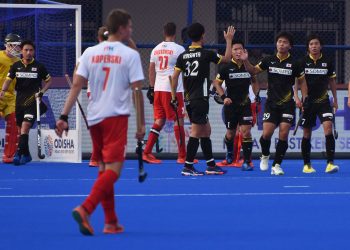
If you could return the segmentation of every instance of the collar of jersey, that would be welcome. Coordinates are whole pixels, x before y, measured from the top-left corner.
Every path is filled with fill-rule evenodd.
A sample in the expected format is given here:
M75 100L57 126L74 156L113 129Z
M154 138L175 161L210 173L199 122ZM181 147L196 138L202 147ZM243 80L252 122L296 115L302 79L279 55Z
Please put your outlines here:
M323 53L321 53L319 58L317 59L313 58L311 54L309 54L309 58L315 62L316 64L317 60L321 59L323 55L321 54Z
M288 53L287 57L282 60L279 58L278 53L276 53L276 56L280 62L281 62L289 58L290 57L290 53Z
M203 47L198 45L192 46L192 45L188 47L192 49L198 48L202 48Z
M22 64L26 67L27 66L33 63L34 62L34 58L33 58L30 63L26 65L23 61L23 59L21 59Z
M240 68L242 65L243 64L238 64L233 58L230 60Z

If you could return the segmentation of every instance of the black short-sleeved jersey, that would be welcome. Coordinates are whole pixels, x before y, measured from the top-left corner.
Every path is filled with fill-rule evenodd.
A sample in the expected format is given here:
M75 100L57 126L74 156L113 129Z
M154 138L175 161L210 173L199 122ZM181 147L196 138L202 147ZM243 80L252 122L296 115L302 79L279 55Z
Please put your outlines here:
M291 101L293 97L293 86L295 82L295 78L299 78L304 76L304 71L300 64L289 54L286 59L282 60L276 55L264 57L257 66L262 70L267 70L268 74L268 92L267 90L268 101L275 103L277 105L282 105Z
M305 71L305 76L307 84L308 90L308 96L312 102L317 103L324 103L329 101L328 91L329 79L336 77L336 75L333 63L329 59L325 57L321 54L321 56L316 60L309 55L302 59L301 64Z
M225 81L227 96L232 100L233 104L238 105L246 105L249 101L249 87L251 83L251 75L248 73L243 64L238 66L237 62L232 59L231 62L225 65L220 69L215 79L221 82Z
M184 95L186 101L203 98L209 98L209 88L210 62L214 63L219 64L222 58L222 56L212 51L204 49L199 46L190 46L187 50L180 54L178 58L175 66L175 70L179 70L183 72L184 86Z
M41 89L42 85L42 81L48 81L50 78L50 76L46 69L44 65L33 59L30 64L26 65L21 61L14 63L11 67L7 77L11 79L16 78L16 84L15 89L17 93L16 98L16 104L22 104L31 96L36 93Z

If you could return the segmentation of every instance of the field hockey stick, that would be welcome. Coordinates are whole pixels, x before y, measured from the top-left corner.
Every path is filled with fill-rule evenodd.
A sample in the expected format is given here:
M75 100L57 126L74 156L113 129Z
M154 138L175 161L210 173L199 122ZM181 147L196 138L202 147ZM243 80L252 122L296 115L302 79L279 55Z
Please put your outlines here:
M259 90L256 95L255 100L256 106L255 104L256 118L256 124L258 128L259 124L258 122L260 120L258 119L259 117L259 106L261 103L261 99L259 95L260 91L261 90Z
M303 113L300 108L300 115L297 123L295 127L293 132L293 136L295 136L299 127L301 124L303 120Z
M161 153L163 150L163 148L160 148L159 141L159 140L157 137L156 144L156 151L157 153Z
M76 101L77 103L83 118L86 125L87 129L89 129L89 127L85 113L78 99ZM72 83L68 74L65 74L65 77L67 82L70 87L71 89L72 87Z
M332 118L333 128L334 137L337 141L338 137L338 133L336 129L336 125L335 118L336 111L334 107L333 110L333 116Z
M142 154L143 149L142 148L144 144L144 140L138 139L136 148L136 152L138 156L138 180L141 184L146 178L147 174L144 169L143 163ZM142 95L141 89L135 88L134 93L134 97L136 116L136 123L137 131L139 134L142 130L143 122L140 114L142 105L139 98L138 99L138 95Z
M38 156L40 159L44 159L45 157L45 155L43 154L41 154L41 129L40 112L40 101L41 103L40 97L36 97L36 102L37 120L37 142Z
M175 112L176 119L178 126L180 126L179 119L177 111L177 105L176 107L172 105L173 108ZM183 142L182 141L181 129L179 129L179 142L180 146L181 146ZM172 86L172 79L170 75L169 76L170 85Z

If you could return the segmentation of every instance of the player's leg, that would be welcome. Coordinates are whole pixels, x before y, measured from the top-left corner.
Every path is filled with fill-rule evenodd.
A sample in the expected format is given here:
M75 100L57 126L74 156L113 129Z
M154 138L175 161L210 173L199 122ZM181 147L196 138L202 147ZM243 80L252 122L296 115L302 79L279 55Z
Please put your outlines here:
M332 127L333 126L332 121L333 116L332 109L330 103L323 103L318 105L320 105L320 111L318 115L323 127L325 136L326 155L327 157L327 164L325 172L328 173L334 173L338 172L339 168L338 166L334 164L335 143L335 139L333 134Z
M309 110L304 111L303 119L302 123L303 131L303 136L301 144L301 151L304 163L303 172L306 173L314 173L317 171L312 167L311 162L311 156L310 158L311 152L311 143L312 129L316 124L316 117L317 116L313 115L315 111L313 107L314 106L316 105L312 105Z
M237 126L237 127L234 139L233 157L233 162L239 166L240 164L241 166L240 160L241 162L241 152L242 148L243 136L241 131L240 126Z
M226 128L226 132L224 140L226 145L226 150L227 150L225 159L225 163L228 164L232 164L234 160L234 142L238 121L239 120L235 119L234 112L232 105L230 106L225 106L223 107L224 115L224 120Z
M272 164L271 173L273 175L283 175L284 173L283 169L281 168L281 164L283 160L285 154L288 148L288 136L291 125L290 123L282 122L279 125L279 139L277 143L276 148L275 158Z
M167 97L163 94L167 92L162 92L156 91L154 94L154 117L155 121L150 130L150 131L144 151L142 156L143 160L149 163L157 164L161 163L161 160L157 159L156 158L152 153L152 151L153 147L156 142L165 123L166 114L165 111L162 98L163 99Z
M277 116L276 111L269 102L266 102L263 117L263 133L259 140L261 147L262 154L260 158L260 170L263 171L267 171L269 167L268 163L269 161L270 156L270 152L271 138L276 128L277 120Z
M13 112L5 117L6 124L5 135L5 142L3 158L3 162L6 163L11 163L13 162L13 158L16 152L18 145L19 136L18 131L16 124L16 122L15 113Z

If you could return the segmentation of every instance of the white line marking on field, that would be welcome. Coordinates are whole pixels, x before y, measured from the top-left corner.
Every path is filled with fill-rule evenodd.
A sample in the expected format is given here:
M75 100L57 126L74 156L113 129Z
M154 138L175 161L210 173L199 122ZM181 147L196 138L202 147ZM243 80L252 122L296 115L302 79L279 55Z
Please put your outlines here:
M298 186L294 186L296 185L292 186L282 186L285 188L308 188L311 187L306 185L304 186L300 185Z
M350 195L350 192L287 192L255 193L250 193L187 193L189 194L184 193L180 193L168 194L170 193L162 194L123 194L115 195L115 197L177 197L200 196L276 196L299 195ZM66 198L85 197L89 195L85 194L49 194L47 195L0 195L0 198Z

